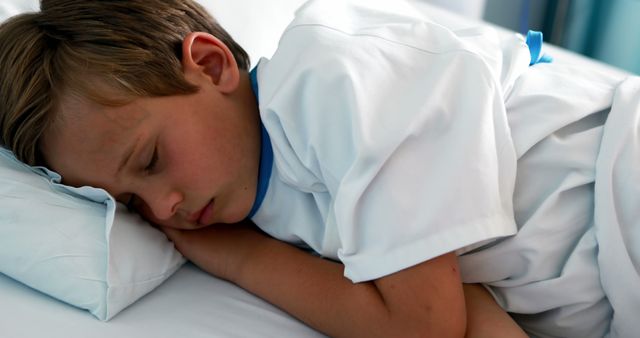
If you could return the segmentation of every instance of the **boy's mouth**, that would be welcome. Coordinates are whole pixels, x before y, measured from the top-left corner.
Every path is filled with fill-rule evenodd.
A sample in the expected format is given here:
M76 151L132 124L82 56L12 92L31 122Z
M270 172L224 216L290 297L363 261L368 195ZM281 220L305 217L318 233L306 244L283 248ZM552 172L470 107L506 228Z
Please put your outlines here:
M209 225L206 223L208 218L209 219L213 213L213 210L214 200L212 199L202 209L190 215L187 221L191 223L196 223L202 225Z

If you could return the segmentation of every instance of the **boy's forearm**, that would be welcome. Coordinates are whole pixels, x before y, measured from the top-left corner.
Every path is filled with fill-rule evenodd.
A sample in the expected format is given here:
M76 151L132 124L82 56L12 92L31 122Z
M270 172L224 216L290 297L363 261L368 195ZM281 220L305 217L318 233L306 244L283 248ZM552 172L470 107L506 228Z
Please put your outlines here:
M419 291L421 295L407 294L405 298L410 299L426 298L417 296L430 295L434 300L433 304L427 304L419 311L411 311L412 304L384 297L376 282L367 282L354 284L343 276L343 265L316 257L287 244L267 237L248 229L228 236L222 232L217 236L195 236L187 241L181 240L183 248L178 247L193 261L207 271L231 281L288 312L313 327L334 337L352 337L429 336L433 337L462 336L466 327L463 298L456 307L457 300L449 302L440 298L447 294L430 288L426 286ZM224 267L215 257L227 250L234 252L235 257L222 259L232 263ZM397 289L401 289L409 286L397 285Z
M286 244L272 240L266 240L251 254L251 258L244 263L232 279L234 283L256 294L283 309L309 325L333 337L357 337L362 336L375 337L371 332L384 333L384 323L389 321L390 316L375 286L371 283L353 284L343 276L342 265L309 254Z
M517 324L495 301L486 289L482 286L478 284L464 284L465 301L467 312L467 331L466 338L524 338L528 337L526 334Z

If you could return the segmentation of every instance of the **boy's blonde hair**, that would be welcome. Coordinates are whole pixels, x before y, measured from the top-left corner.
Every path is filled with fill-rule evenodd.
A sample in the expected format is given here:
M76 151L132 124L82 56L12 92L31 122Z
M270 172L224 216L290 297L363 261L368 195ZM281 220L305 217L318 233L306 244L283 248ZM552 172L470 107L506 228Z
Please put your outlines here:
M0 145L12 150L21 161L33 165L43 165L39 147L42 136L54 119L61 95L75 95L103 105L116 106L124 104L137 97L152 97L195 93L199 89L186 81L183 75L181 63L181 44L186 34L196 31L208 32L223 41L232 52L240 69L246 70L249 66L249 56L230 36L198 3L187 0L41 0L41 12L21 14L6 21L0 27Z

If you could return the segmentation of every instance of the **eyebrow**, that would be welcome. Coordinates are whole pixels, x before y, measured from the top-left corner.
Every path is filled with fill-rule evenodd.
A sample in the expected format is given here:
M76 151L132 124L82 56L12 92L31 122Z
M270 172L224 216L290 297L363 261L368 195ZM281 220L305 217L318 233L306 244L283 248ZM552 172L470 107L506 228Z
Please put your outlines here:
M116 172L116 176L121 172L123 168L125 168L130 159L135 151L136 147L140 140L138 137L135 142L130 146L124 154L124 155L120 163Z

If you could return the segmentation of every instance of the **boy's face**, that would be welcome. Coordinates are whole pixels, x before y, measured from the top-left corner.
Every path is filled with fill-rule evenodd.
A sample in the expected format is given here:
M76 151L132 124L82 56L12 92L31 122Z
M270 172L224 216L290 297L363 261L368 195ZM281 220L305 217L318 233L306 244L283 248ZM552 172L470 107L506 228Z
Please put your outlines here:
M155 223L175 228L192 229L216 223L235 223L246 217L255 199L259 158L259 125L257 113L238 108L230 99L204 85L197 94L156 98L141 98L123 107L102 107L79 99L67 98L62 102L61 118L45 136L43 152L50 166L61 174L65 183L74 186L90 185L103 188L123 203L131 203L146 218Z

